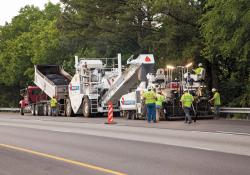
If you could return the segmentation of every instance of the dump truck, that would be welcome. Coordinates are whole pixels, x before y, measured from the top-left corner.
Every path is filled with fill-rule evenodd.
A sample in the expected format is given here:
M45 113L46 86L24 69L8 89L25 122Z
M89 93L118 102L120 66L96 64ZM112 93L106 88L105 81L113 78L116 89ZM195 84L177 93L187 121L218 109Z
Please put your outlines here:
M34 115L51 115L50 99L53 97L56 97L58 101L58 115L65 115L65 104L68 94L68 85L72 77L58 65L35 65L34 68L35 69L34 76L34 84L37 86L29 86L25 89L21 90L20 94L24 98L20 102L20 109L22 116L26 112L30 111Z

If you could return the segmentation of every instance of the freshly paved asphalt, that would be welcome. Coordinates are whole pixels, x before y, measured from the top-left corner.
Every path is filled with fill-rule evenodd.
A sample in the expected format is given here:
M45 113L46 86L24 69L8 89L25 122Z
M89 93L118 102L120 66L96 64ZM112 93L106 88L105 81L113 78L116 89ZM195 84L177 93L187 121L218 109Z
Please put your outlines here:
M234 174L249 175L250 169L250 122L244 121L214 120L199 120L196 124L188 125L184 124L183 121L164 121L154 124L155 123L148 124L144 121L130 121L116 118L118 125L107 125L103 124L106 119L102 118L93 119L56 117L47 117L19 116L19 114L0 113L0 175L35 175L91 174L110 174L114 171L126 174L164 175L168 174L173 175L211 175L209 174L229 175ZM110 173L74 164L56 159L2 146L3 144L50 155L57 157L111 170Z

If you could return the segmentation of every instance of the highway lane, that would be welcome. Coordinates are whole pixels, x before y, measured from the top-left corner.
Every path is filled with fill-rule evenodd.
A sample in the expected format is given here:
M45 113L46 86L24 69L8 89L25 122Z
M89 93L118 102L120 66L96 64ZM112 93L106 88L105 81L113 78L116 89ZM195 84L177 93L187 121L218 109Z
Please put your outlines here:
M113 120L117 121L117 125L128 126L143 127L160 128L164 129L187 130L201 131L216 132L224 132L243 133L250 134L250 121L232 120L227 120L223 119L219 120L198 120L195 124L189 125L184 124L181 120L179 121L161 121L161 122L156 124L156 125L152 123L150 125L146 122L143 120L128 120L121 118L118 117ZM94 118L72 117L60 117L38 116L32 116L29 114L25 114L25 116L21 116L20 114L16 113L0 113L0 119L19 119L30 120L53 121L61 122L76 123L90 123L103 124L107 119L103 117L104 118Z
M3 175L58 175L80 175L84 174L93 175L101 175L106 173L100 173L99 171L95 171L91 169L84 169L80 166L75 165L75 166L68 163L63 162L47 158L41 157L16 150L11 149L3 147L0 147L0 174Z
M109 126L102 124L71 122L63 122L43 120L31 120L0 118L0 144L7 144L35 151L82 162L92 165L123 173L132 174L235 174L249 174L250 170L250 136L233 134L165 129L122 126ZM69 172L73 174L107 174L95 170L66 163L44 157L6 148L0 146L0 153L4 155L0 157L0 172L3 174L1 170L10 174L20 174L20 169L31 169L31 172L38 171L38 174L63 174L61 171ZM4 164L5 161L10 162L11 167ZM59 118L54 120L60 120Z

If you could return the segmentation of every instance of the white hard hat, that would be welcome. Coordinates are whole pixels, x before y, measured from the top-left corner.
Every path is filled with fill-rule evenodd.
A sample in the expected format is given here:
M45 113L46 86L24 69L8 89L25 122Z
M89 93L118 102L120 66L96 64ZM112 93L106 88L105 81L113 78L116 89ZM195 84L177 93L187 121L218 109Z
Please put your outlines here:
M199 63L198 65L199 67L202 66L202 63Z
M212 92L218 91L216 89L216 88L212 88Z
M187 92L188 92L188 89L185 89L182 91Z

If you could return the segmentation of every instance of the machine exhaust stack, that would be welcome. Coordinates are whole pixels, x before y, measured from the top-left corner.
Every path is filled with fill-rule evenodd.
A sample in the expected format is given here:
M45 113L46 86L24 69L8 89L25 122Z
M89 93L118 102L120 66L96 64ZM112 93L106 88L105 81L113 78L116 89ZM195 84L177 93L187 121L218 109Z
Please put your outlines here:
M118 71L120 77L122 73L122 66L121 57L121 53L119 53L118 56Z
M75 56L75 66L76 74L78 71L78 64L79 60L78 56Z

